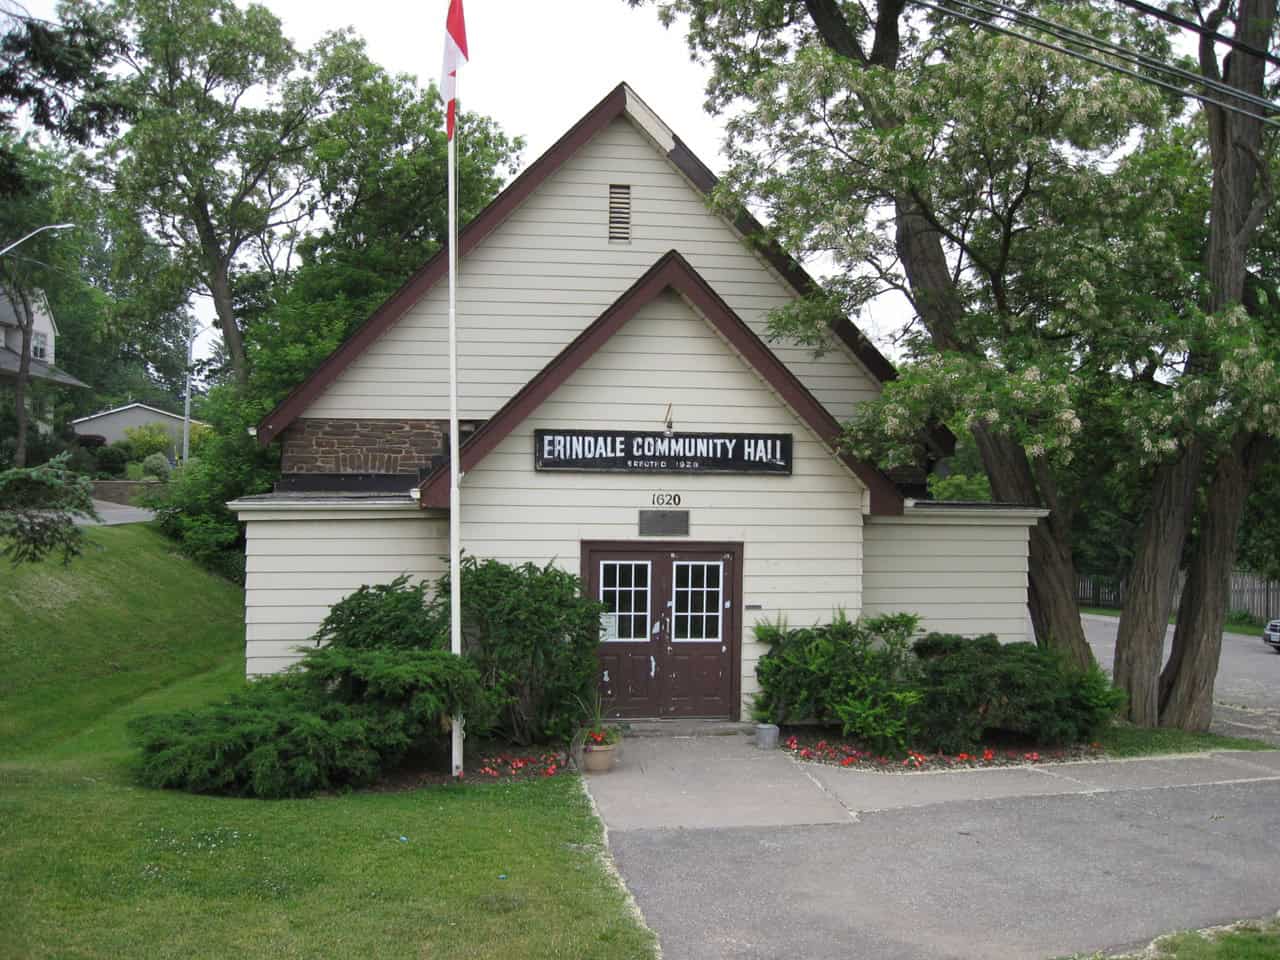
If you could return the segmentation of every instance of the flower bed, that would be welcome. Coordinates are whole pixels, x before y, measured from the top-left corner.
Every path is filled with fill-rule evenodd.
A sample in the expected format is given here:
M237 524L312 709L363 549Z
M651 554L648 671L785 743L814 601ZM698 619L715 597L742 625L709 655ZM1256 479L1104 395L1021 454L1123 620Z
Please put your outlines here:
M1098 759L1103 756L1103 748L1099 742L1041 750L1007 744L985 744L971 752L952 754L907 751L905 755L883 755L862 748L859 744L843 742L831 736L832 732L820 729L794 730L783 740L783 748L799 760L887 773L989 768Z
M568 770L568 755L562 751L548 751L544 750L513 750L483 755L470 774L472 779L480 781L512 781L555 776Z

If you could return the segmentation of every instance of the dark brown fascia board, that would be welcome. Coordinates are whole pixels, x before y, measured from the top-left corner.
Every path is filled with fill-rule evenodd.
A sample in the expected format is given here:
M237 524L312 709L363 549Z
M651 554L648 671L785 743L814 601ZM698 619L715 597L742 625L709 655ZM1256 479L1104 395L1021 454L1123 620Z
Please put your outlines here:
M747 238L768 264L802 296L810 295L820 290L820 286L795 259L778 244L759 221L744 208L739 208L733 221L734 227ZM835 325L834 332L878 380L883 382L897 378L896 369L855 326L847 317L841 317ZM667 157L700 191L709 196L719 182L717 176L676 136L675 145Z
M445 245L278 405L262 419L257 428L258 441L265 446L304 411L350 363L429 291L436 283L448 274L448 249ZM624 82L616 87L520 175L460 231L458 245L460 256L464 256L505 219L578 150L615 119L625 113L627 89Z
M772 387L789 407L836 453L870 491L872 515L901 515L904 499L890 479L878 469L839 450L841 426L830 413L677 251L671 250L658 261L480 428L460 450L460 469L469 472L645 305L670 287L692 304ZM441 467L420 485L420 507L448 507L448 471Z
M801 296L808 296L820 291L820 286L798 261L784 250L757 219L744 208L739 208L733 221L734 227L748 240L767 263ZM881 383L898 378L896 369L848 317L841 316L834 325L833 332ZM674 146L667 154L669 160L702 192L709 197L719 182L717 176L675 135ZM956 438L944 425L931 428L928 439L943 457L954 454Z
M304 411L319 395L361 353L447 273L447 246L439 251L258 424L258 441L265 446ZM614 120L625 114L629 89L624 82L618 85L465 227L459 235L459 252L464 257L582 146ZM795 259L786 253L748 211L740 210L733 224L755 247L764 258L801 296L811 293L819 287ZM834 328L837 335L881 382L897 377L895 368L846 317ZM698 190L708 196L719 181L711 170L673 133L674 145L666 156Z

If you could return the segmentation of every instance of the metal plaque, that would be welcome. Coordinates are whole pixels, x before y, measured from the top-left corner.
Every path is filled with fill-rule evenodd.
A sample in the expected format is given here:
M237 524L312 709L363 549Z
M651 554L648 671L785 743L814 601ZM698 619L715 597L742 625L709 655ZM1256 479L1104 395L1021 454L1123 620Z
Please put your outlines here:
M689 510L639 510L639 536L689 536Z

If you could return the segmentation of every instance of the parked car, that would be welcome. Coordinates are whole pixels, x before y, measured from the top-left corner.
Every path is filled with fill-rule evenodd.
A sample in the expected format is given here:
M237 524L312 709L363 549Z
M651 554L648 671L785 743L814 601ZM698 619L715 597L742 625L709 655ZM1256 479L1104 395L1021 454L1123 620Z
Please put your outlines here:
M1269 621L1265 628L1263 636L1264 641L1280 654L1280 619Z

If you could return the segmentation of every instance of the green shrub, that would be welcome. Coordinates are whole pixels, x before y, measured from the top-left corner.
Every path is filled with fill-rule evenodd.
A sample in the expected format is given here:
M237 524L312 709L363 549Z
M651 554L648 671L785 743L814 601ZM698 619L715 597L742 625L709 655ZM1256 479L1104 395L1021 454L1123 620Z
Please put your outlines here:
M68 449L67 468L74 473L92 477L98 470L98 465L96 457L91 449L79 446L73 446Z
M223 703L198 710L136 718L129 729L141 752L136 774L143 785L191 791L268 798L303 796L319 791L367 785L400 763L411 750L443 738L446 719L459 712L467 716L470 730L483 730L492 712L474 667L463 659L438 651L313 649L287 674L259 679Z
M465 657L449 654L449 578L437 580L433 592L403 576L385 585L362 587L335 604L312 639L315 644L286 675L262 679L220 705L179 714L141 718L130 727L142 754L137 773L144 784L203 792L270 797L293 796L369 783L402 761L409 752L443 742L447 718L462 712L470 736L493 729L518 742L557 737L568 740L581 717L581 701L595 685L600 605L581 597L578 578L552 567L514 566L468 558L463 565ZM189 517L184 523L201 523L205 517Z
M1257 627L1261 627L1265 625L1265 619L1256 615L1246 608L1237 608L1228 611L1226 615L1226 622L1236 624L1246 624Z
M99 472L113 478L122 476L130 459L130 449L126 446L118 443L100 447L97 452L97 468Z
M530 563L515 567L492 560L480 562L469 556L462 562L463 631L464 651L480 670L486 686L495 691L502 702L496 732L516 744L570 739L582 718L581 705L595 693L598 671L597 651L603 606L583 595L579 578L549 564L542 568ZM447 637L449 584L447 575L437 582L433 604Z
M427 583L411 584L407 576L400 576L388 584L363 586L333 606L313 637L316 644L353 649L390 648L447 649L449 644L449 628L448 607L431 603ZM447 582L442 587L447 601Z
M167 458L164 453L152 453L145 458L142 464L142 471L144 476L164 481L168 480L171 472L171 467Z
M125 468L125 479L132 481L141 481L145 479L143 469L143 465L139 462L128 462Z
M264 448L245 432L248 426L255 424L265 409L240 397L234 386L226 385L213 388L202 406L201 415L211 421L214 429L199 432L198 454L171 475L170 481L150 502L163 533L179 542L182 551L215 572L244 583L243 527L225 504L237 498L269 491L278 474L279 444Z
M1094 738L1111 720L1123 702L1123 694L1113 688L1096 665L1085 671L1074 670L1055 652L1027 643L1001 644L993 634L971 639L953 635L931 634L917 642L915 651L920 663L921 701L918 708L924 742L947 753L975 747L986 731L997 730L1023 735L1045 745L1086 741Z
M757 626L757 637L770 648L756 666L762 692L756 698L756 716L777 723L811 720L841 727L844 733L881 752L915 747L953 753L974 748L989 731L1000 731L1023 735L1044 746L1093 740L1112 720L1125 699L1096 665L1082 672L1069 666L1058 654L1027 643L1001 644L993 634L973 639L935 633L909 644L918 620L900 615L851 622L841 614L831 624L793 630L779 624Z
M97 519L89 481L83 476L72 473L67 466L68 454L63 454L40 466L0 470L0 557L6 558L13 564L39 562L52 553L59 552L64 565L80 554L84 540L82 527L77 524L77 518Z
M173 440L165 427L157 423L150 423L126 428L124 433L132 449L132 460L144 460L153 454L158 453L167 455L173 448Z
M909 644L919 619L901 614L851 621L840 612L831 624L790 630L783 624L759 624L756 629L757 638L771 648L756 666L762 692L756 698L756 716L777 723L807 720L840 725L845 735L855 737L878 750L904 749L914 741L917 730L915 709L920 697L916 684L916 666Z

